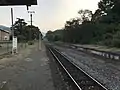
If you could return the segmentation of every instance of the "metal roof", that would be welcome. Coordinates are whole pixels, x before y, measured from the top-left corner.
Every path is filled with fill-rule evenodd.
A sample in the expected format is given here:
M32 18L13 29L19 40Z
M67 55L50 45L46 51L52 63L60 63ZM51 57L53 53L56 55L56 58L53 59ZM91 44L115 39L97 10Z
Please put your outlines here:
M0 29L0 31L2 31L8 33L12 33L10 31L6 30Z

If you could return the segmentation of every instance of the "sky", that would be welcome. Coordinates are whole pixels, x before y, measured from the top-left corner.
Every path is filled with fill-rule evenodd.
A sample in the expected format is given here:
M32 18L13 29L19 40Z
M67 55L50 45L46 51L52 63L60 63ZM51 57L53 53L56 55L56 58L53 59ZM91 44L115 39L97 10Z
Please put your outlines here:
M93 11L93 14L98 7L98 2L101 0L36 0L38 1L38 5L37 6L33 6L28 9L31 11L35 11L35 13L33 15L33 25L35 25L39 27L41 31L46 33L49 30L55 31L54 30L63 28L66 21L72 19L70 18L79 17L78 11L81 9L88 9L92 11ZM25 20L29 25L30 23L30 15L28 14L27 7L25 6L1 6L0 9L0 25L4 25L10 27L11 25L11 18L10 9L13 8L14 14L14 23L16 19L16 18L20 18L25 19Z

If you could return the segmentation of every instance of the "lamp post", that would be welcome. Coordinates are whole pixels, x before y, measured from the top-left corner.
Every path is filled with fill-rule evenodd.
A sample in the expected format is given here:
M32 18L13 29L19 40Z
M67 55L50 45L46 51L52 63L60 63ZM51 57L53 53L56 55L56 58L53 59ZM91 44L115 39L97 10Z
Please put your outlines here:
M33 11L28 11L29 14L30 12L30 16L31 28L29 34L29 40L31 40L31 36L32 26L33 19L32 21L33 17L33 13L36 13Z
M41 50L42 48L42 36L40 31L39 30L39 34L38 45L38 50Z

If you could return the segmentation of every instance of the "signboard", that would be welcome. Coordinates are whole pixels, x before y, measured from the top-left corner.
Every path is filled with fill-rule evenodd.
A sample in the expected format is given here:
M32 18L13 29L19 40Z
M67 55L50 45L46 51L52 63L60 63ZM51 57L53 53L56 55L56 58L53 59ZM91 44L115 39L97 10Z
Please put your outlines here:
M12 43L13 45L12 48L13 46L12 53L17 53L17 37L13 37L13 42Z
M15 5L37 5L37 0L0 0L0 6L4 6Z

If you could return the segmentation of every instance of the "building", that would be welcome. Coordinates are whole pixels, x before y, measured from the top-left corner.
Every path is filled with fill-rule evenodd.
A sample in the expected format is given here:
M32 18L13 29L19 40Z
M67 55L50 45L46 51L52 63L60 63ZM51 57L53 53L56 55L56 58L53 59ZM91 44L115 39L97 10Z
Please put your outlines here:
M0 41L3 41L11 39L10 38L10 32L8 30L4 30L0 29Z

